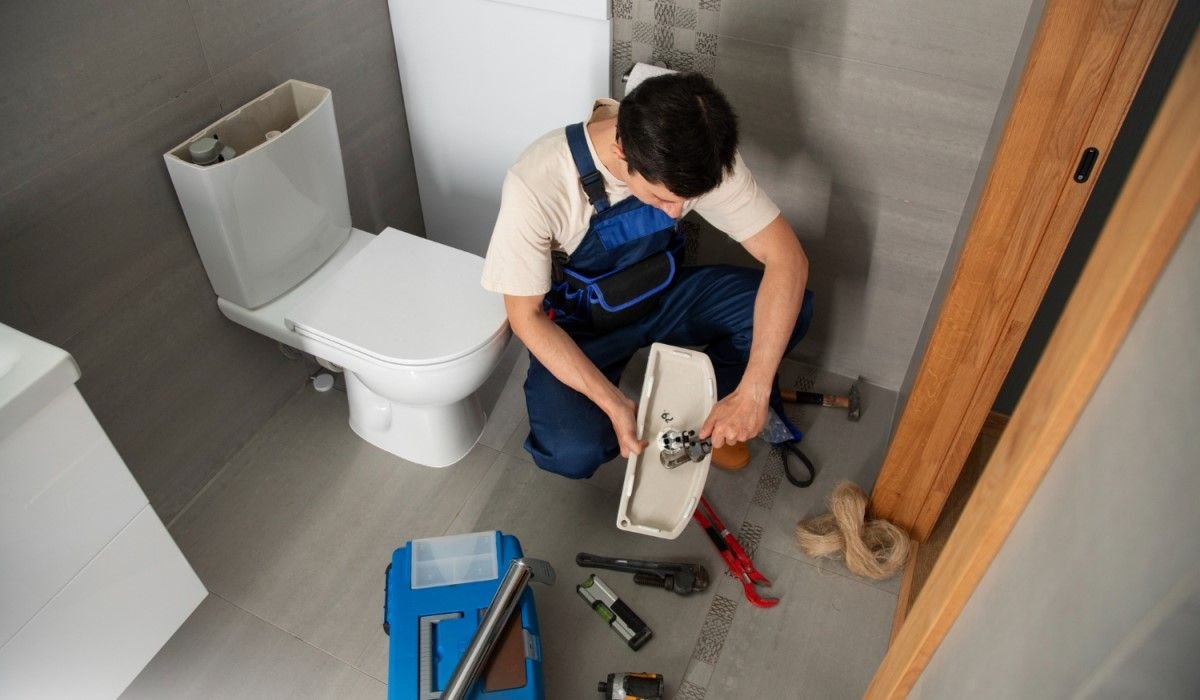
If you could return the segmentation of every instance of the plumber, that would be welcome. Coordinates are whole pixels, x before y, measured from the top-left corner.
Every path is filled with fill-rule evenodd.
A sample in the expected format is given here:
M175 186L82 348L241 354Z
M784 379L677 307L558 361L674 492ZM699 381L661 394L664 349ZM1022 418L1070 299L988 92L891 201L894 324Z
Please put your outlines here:
M699 430L699 437L712 439L714 465L737 470L750 461L746 442L763 430L769 405L778 400L776 373L782 357L805 335L812 313L811 293L805 290L809 265L797 237L774 203L759 187L737 151L737 118L724 95L703 74L667 74L645 80L619 102L599 98L585 122L554 131L535 141L508 171L482 277L484 288L503 294L510 326L532 355L525 385L530 431L524 445L540 468L573 478L589 478L599 466L619 455L640 454L647 444L637 438L636 405L616 385L633 352L652 343L705 347L716 372L719 400ZM725 265L683 266L683 240L676 223L692 209L743 247L763 265L761 270Z

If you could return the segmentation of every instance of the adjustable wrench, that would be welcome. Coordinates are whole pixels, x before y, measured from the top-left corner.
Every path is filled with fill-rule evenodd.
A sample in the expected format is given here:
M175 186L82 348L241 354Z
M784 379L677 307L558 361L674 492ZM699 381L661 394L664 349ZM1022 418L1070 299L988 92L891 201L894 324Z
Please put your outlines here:
M580 566L635 573L634 580L637 584L664 588L680 595L687 595L705 590L709 582L708 574L703 566L689 563L656 562L630 559L605 557L581 552L576 556L576 563Z
M706 499L701 495L699 506L692 516L695 520L706 532L717 548L729 571L743 586L745 596L751 604L763 608L771 608L781 601L776 598L764 597L759 594L757 586L770 587L770 580L758 570L739 542L725 526Z

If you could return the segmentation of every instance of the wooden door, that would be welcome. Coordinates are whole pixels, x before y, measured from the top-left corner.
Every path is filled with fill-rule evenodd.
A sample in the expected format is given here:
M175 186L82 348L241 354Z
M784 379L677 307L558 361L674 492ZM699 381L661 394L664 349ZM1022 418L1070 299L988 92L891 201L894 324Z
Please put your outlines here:
M1047 0L1042 21L1030 53L1007 124L930 341L872 494L871 511L908 529L919 542L927 539L1002 384L1101 170L1176 2L1172 0ZM1082 182L1075 177L1089 149L1095 149L1094 162Z
M907 694L963 608L1036 489L1112 359L1183 232L1200 205L1200 41L1195 36L1084 271L1034 373L930 577L900 629L866 693L867 698L902 698Z

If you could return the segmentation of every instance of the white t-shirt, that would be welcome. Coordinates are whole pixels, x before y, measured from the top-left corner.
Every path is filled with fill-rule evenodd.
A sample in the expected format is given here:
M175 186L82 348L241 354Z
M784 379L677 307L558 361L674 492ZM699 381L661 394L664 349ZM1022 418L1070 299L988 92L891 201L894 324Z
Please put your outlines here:
M509 170L503 183L501 207L488 249L481 282L490 291L517 296L538 296L550 291L551 253L561 250L569 255L578 247L587 231L594 211L579 182L579 175L571 156L564 129L560 127L535 141ZM684 203L683 214L694 209L710 223L738 242L757 234L779 215L780 210L758 186L741 157L736 155L733 170L716 189ZM631 195L630 190L604 167L585 128L588 150L603 180L610 205L614 205ZM615 117L619 103L603 97L595 102L588 122Z

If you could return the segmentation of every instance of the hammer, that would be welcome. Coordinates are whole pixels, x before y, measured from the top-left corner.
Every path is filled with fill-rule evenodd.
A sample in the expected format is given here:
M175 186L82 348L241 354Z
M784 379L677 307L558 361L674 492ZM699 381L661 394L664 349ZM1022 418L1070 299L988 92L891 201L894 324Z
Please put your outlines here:
M848 410L847 418L852 421L860 421L862 411L860 385L865 380L860 376L852 385L847 395L824 394L786 389L781 389L781 398L785 401L795 403L819 405L829 407L844 408Z

